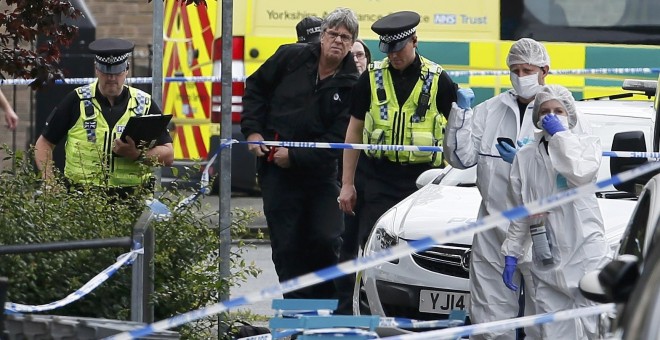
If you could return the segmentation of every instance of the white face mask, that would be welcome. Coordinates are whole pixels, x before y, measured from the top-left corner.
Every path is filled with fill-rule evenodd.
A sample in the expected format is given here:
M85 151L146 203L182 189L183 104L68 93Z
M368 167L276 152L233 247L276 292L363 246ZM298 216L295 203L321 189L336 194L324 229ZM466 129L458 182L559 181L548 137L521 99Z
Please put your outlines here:
M520 77L513 73L510 73L510 78L512 85L518 95L523 98L528 99L533 98L538 92L542 88L538 81L538 73L531 75Z
M568 117L564 115L557 115L558 119L559 119L563 126L566 130L570 130L569 129Z

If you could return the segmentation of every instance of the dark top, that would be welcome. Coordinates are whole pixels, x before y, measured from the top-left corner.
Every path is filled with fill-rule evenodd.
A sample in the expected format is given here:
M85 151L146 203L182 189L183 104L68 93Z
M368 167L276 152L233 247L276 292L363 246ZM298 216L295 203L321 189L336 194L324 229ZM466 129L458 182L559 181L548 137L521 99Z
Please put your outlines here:
M522 126L523 119L527 109L527 107L529 103L523 103L518 99L517 98L518 109L519 107L520 119L520 125Z
M76 123L80 115L80 99L78 95L75 91L70 91L52 112L48 118L42 134L46 140L53 144L57 144L66 137L68 132ZM95 98L99 104L104 118L107 122L110 129L113 129L117 122L125 112L128 105L130 93L126 85L122 92L115 101L115 105L111 106L107 98L100 93L97 86L95 93ZM156 145L163 145L168 143L172 143L172 139L167 130L164 130L160 137L156 140ZM157 105L152 100L148 114L162 114Z
M378 159L367 157L365 153L361 152L358 164L364 174L382 183L383 190L402 193L402 199L407 193L416 191L415 180L421 173L431 168L430 164L403 164L391 162L386 159ZM414 62L403 71L399 71L389 66L398 102L401 106L408 99L421 73L421 60L417 54ZM364 120L367 112L371 109L371 89L369 72L365 70L360 77L353 91L353 99L350 111L352 116L360 120ZM444 116L448 118L453 102L457 101L456 91L458 87L443 69L438 81L438 90L436 96L436 107ZM394 177L397 181L391 181Z
M421 60L417 54L412 64L402 71L398 71L390 65L389 68L393 81L398 103L401 105L408 99L418 79L421 75ZM351 104L350 114L357 119L364 120L366 113L370 110L371 102L371 89L369 72L365 70L360 77L354 89L353 100ZM457 97L456 92L458 87L451 79L447 73L443 69L438 82L438 90L436 96L436 105L438 110L447 118L452 107L452 103L457 101Z
M347 54L336 74L319 81L317 75L320 47L320 43L283 45L253 74L246 81L241 126L242 133L247 137L253 133L259 133L267 140L318 142L344 142L349 117L348 110L352 95L351 90L359 75L351 53ZM342 149L288 148L291 167L287 171L303 176L326 177L336 175L337 160L341 155Z

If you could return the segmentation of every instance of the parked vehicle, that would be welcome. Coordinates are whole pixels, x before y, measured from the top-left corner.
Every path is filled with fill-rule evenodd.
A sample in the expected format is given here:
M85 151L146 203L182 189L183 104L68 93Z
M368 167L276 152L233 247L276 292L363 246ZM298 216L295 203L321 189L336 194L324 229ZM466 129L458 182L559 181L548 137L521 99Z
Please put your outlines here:
M660 174L648 179L652 174L647 174L619 187L624 190L639 194L636 206L623 236L616 258L602 269L587 274L580 282L580 290L585 297L600 303L618 302L617 313L603 313L599 319L599 328L601 336L611 339L656 339L658 332L648 332L655 329L658 320L646 316L654 314L654 309L660 308L658 299L658 270L660 270L660 255L657 248L660 236ZM628 150L641 149L640 145L645 136L636 132L615 135L615 143ZM614 164L613 169L615 173L627 169L631 164ZM647 162L643 160L628 160L633 166ZM644 184L642 190L637 188Z
M440 244L421 252L413 253L400 259L379 265L361 272L361 281L356 286L354 312L422 319L436 319L445 317L453 309L467 310L469 305L469 269L472 235L449 244ZM476 172L474 168L465 170L446 168L433 170L421 175L418 181L423 187L384 214L375 225L364 251L365 256L400 243L412 241L428 235L431 231L460 225L475 219L481 198L475 184ZM590 120L594 133L600 137L604 152L611 150L614 135L618 132L634 130L641 131L648 136L653 136L656 120L656 113L652 101L643 99L635 100L615 100L611 97L577 102L577 109ZM604 218L606 234L613 256L618 247L629 219L635 207L635 195L609 186L596 194ZM610 177L610 159L604 157L599 173L599 180ZM655 82L639 89L646 95L655 93ZM651 139L642 141L646 150L651 150Z

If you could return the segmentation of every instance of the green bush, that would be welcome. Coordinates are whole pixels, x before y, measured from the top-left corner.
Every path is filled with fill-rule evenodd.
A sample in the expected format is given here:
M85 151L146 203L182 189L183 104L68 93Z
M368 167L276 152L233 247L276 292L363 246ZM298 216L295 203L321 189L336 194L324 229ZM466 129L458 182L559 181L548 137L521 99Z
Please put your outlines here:
M119 201L100 190L84 188L74 192L66 192L60 182L40 193L42 185L38 175L34 171L25 152L13 154L4 147L0 147L0 154L5 154L0 175L0 244L24 244L130 236L136 215L131 209L132 204L142 205L148 196L146 192L139 193L126 200ZM230 255L232 277L220 279L218 248L220 243L218 229L209 227L208 219L200 217L201 205L198 201L173 215L169 220L155 223L156 246L155 253L155 292L153 299L156 321L218 302L218 295L225 293L232 287L259 273L259 269L245 262L242 256L245 249L243 243ZM69 251L2 256L0 263L0 275L10 277L8 301L31 305L42 304L61 299L80 287L115 261L127 249L97 249L93 250ZM131 273L130 266L125 266L107 281L88 295L76 302L64 307L47 313L72 316L96 317L126 320L130 318L130 291ZM247 231L247 223L256 213L236 210L232 214L231 232L234 238ZM187 338L205 338L213 324L206 320L178 329ZM190 192L174 188L163 193L158 199L171 209Z

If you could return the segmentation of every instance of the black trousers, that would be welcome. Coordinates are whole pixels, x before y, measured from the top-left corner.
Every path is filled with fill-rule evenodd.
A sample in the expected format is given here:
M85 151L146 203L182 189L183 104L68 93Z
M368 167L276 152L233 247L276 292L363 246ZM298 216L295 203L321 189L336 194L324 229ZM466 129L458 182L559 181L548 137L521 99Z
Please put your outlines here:
M295 171L280 168L272 163L264 163L260 169L260 180L264 205L264 211L271 239L272 257L276 271L281 282L330 266L337 264L342 240L343 224L342 213L336 201L339 191L336 175L320 177ZM335 281L328 281L283 295L287 298L308 298L325 299L334 298L336 294Z
M364 202L364 194L363 185L361 179L357 177L360 173L356 173L355 184L357 196L356 204L354 208L355 215L344 214L344 223L345 229L342 235L342 244L339 263L352 260L356 258L358 254L360 246L365 247L361 241L359 236L360 226L360 216ZM341 277L336 280L337 290L338 307L335 314L352 315L352 303L356 274L352 273Z
M370 175L369 173L363 173L356 180L357 201L355 210L356 216L345 216L345 231L342 236L343 240L340 262L348 261L357 257L359 248L364 248L375 223L389 209L408 196L416 191L414 179L409 178L405 180L387 179ZM352 315L352 301L355 283L355 274L340 277L337 281L339 306L336 314Z

